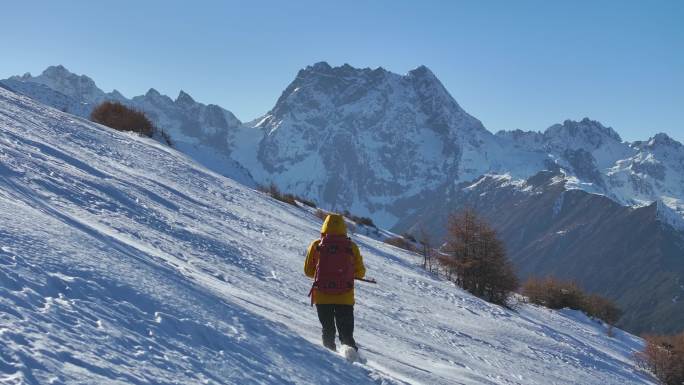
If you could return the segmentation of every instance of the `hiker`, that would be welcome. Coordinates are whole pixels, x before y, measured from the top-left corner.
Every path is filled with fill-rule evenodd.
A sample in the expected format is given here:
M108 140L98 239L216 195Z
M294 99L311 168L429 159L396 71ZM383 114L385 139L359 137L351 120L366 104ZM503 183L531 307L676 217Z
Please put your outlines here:
M362 257L356 244L347 237L346 226L343 216L336 214L331 214L326 217L321 229L321 238L313 241L308 248L304 268L305 275L315 279L310 292L312 306L315 303L320 322L322 326L322 338L324 346L334 351L336 350L335 340L336 326L341 344L349 346L359 351L353 337L354 325L353 307L355 302L354 289L354 278L364 278L365 270Z

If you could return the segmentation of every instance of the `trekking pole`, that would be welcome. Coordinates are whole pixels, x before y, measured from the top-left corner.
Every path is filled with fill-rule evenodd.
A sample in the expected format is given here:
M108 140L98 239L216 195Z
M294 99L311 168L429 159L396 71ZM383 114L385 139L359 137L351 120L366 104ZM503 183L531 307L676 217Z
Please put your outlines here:
M367 279L361 278L355 278L355 280L357 280L369 283L376 284L377 284L377 281L375 279L371 278Z

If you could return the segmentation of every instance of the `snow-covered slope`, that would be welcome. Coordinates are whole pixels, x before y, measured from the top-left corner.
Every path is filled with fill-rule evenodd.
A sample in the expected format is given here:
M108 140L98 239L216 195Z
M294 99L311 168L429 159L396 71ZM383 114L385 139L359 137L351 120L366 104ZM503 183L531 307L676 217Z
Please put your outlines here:
M171 137L174 147L189 155L207 167L223 175L227 175L244 184L253 186L254 182L248 172L230 157L230 144L237 129L242 123L229 111L212 104L207 105L197 102L188 94L181 90L175 101L152 88L145 94L128 99L116 90L106 93L100 89L92 79L84 75L76 75L59 65L49 67L38 76L33 76L29 73L0 81L5 87L65 112L87 118L95 106L107 100L117 101L145 112L155 125Z
M116 132L0 89L0 368L0 382L10 384L87 383L110 384L228 384L367 384L652 384L652 378L634 369L631 355L643 341L618 330L614 338L607 337L605 327L574 312L556 312L522 304L516 312L485 303L420 270L414 255L362 236L356 236L370 274L379 280L378 286L358 286L356 313L356 335L367 363L352 365L319 346L319 324L306 296L310 282L302 275L303 249L318 234L320 221L303 210L281 203L212 172L178 152L149 139Z

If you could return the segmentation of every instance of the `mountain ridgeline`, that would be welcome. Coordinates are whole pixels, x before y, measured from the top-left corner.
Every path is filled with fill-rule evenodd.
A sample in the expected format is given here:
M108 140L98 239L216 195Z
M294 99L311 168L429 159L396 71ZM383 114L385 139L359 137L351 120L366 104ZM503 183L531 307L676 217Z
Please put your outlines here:
M314 200L322 207L372 217L375 223L398 232L428 230L437 238L443 234L447 214L471 206L488 218L501 235L521 276L552 274L577 280L584 288L614 299L626 311L620 325L634 332L675 332L684 326L684 146L662 132L645 141L625 143L616 131L588 118L556 124L541 132L516 130L493 133L462 109L432 72L424 65L401 76L380 68L333 67L323 62L301 69L268 113L245 124L220 106L200 104L184 91L174 100L153 90L130 99L115 91L105 94L90 78L73 74L61 66L51 67L38 76L15 76L0 82L5 87L66 112L85 117L102 100L115 100L142 110L169 135L177 148L211 169L250 186L274 184L284 191Z

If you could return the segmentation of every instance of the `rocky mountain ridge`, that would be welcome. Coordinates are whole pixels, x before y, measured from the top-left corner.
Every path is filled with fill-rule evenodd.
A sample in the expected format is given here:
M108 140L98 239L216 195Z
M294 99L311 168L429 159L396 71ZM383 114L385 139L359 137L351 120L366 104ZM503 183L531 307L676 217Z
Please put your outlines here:
M251 170L259 182L274 182L285 190L309 197L330 208L348 208L372 217L386 227L395 227L416 208L414 202L421 196L433 195L456 184L474 180L485 174L507 175L521 181L543 170L558 169L563 173L569 187L603 195L625 206L640 207L657 201L671 209L675 217L684 217L684 152L681 144L661 132L645 142L625 143L616 131L588 118L553 125L542 133L517 131L492 134L476 119L463 110L429 69L422 66L402 76L381 69L357 69L347 65L335 68L323 62L301 70L270 111L249 128L257 139L232 156Z
M662 132L643 142L625 143L615 130L587 118L553 125L543 132L505 131L492 134L475 118L464 111L427 67L421 66L401 76L381 68L355 68L347 64L336 68L322 61L302 69L281 95L272 109L260 118L244 124L230 112L218 106L198 103L182 89L175 100L152 89L145 94L128 99L116 90L105 94L88 76L72 74L62 66L49 67L39 76L15 76L1 82L5 86L66 112L87 117L94 106L104 100L116 100L145 111L155 123L169 133L179 149L214 170L249 185L276 183L281 189L315 200L328 209L346 209L372 217L384 227L395 227L416 209L411 201L426 195L434 195L458 183L472 181L485 174L508 175L521 181L545 169L559 169L565 176L570 187L604 195L623 205L637 207L657 202L669 208L671 222L680 227L684 217L684 146Z

